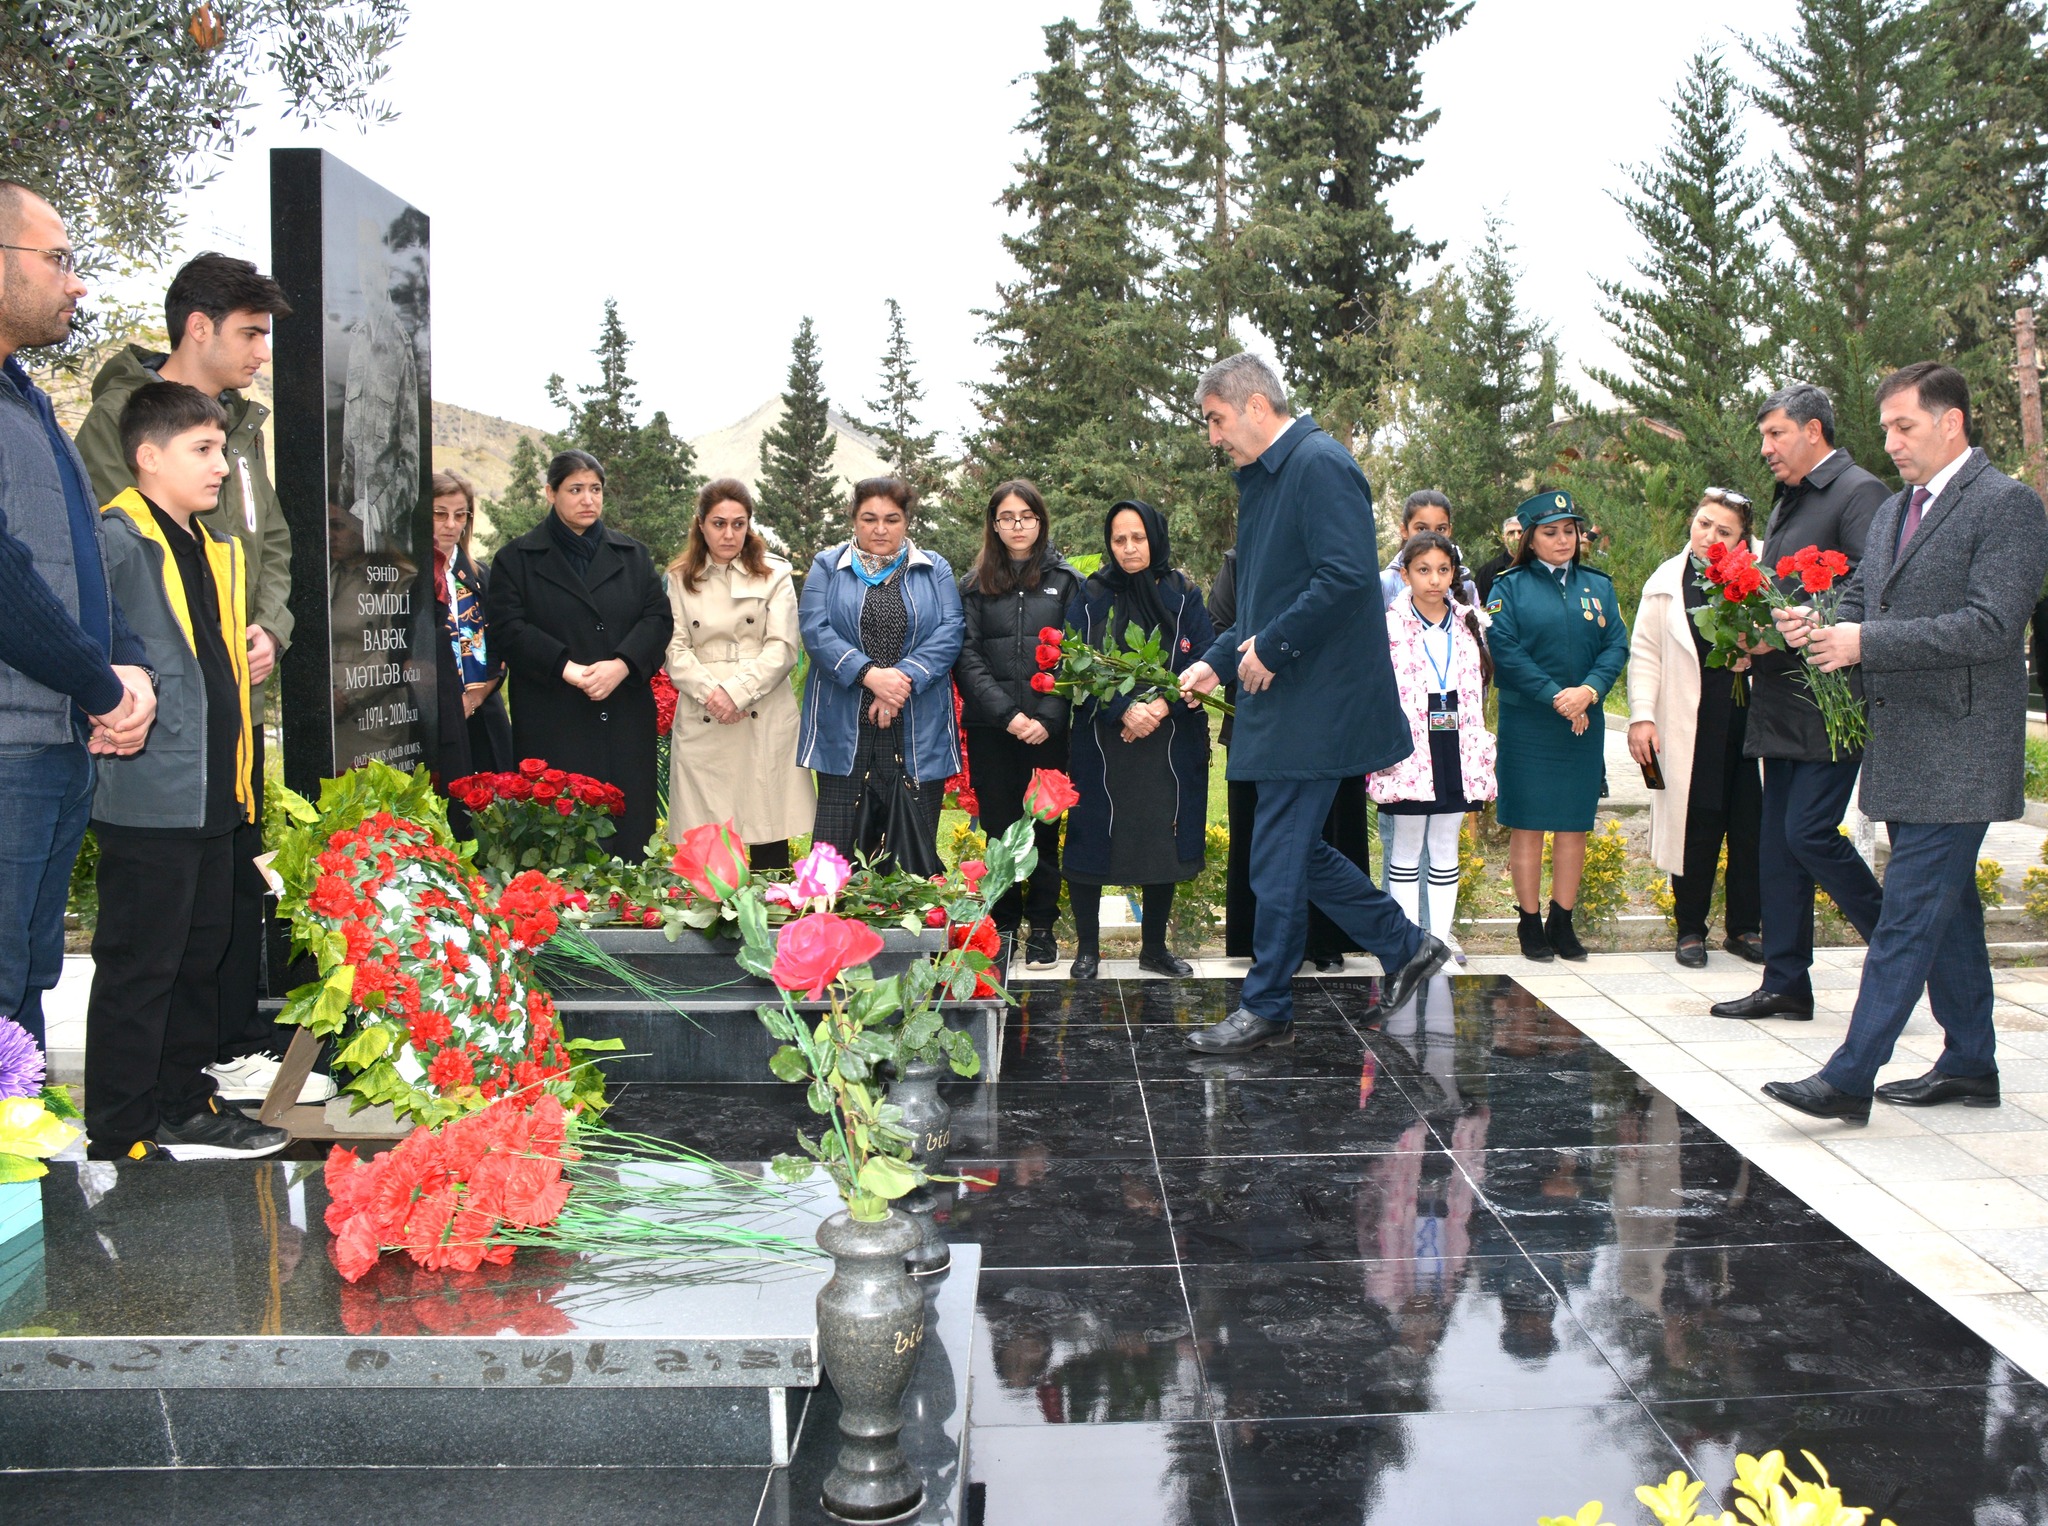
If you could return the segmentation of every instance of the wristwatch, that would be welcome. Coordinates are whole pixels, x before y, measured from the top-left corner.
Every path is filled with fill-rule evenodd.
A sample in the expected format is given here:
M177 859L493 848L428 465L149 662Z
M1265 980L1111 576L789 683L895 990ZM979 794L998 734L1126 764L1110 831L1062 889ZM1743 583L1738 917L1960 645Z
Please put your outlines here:
M153 693L159 697L161 689L160 676L155 668L146 664L137 664L141 671L146 674L152 686Z

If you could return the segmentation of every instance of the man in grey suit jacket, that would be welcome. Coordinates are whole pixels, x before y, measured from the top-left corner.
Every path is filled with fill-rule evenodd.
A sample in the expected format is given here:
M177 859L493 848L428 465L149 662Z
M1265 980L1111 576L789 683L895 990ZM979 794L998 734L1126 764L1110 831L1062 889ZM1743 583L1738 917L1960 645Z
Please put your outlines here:
M2027 683L2023 650L2030 614L2048 568L2048 522L2039 496L1992 467L1983 451L1969 447L1968 384L1951 367L1922 362L1886 377L1877 394L1887 450L1908 487L1880 508L1832 628L1813 627L1804 610L1779 612L1779 627L1825 671L1861 665L1870 723L1861 787L1863 808L1888 823L1891 846L1881 916L1869 947L1848 1035L1820 1073L1804 1080L1766 1083L1765 1094L1810 1115L1867 1123L1873 1094L1898 1105L1998 1105L1993 990L1974 870L1988 823L2022 815ZM1945 1034L1945 1050L1928 1075L1874 1086L1924 988Z

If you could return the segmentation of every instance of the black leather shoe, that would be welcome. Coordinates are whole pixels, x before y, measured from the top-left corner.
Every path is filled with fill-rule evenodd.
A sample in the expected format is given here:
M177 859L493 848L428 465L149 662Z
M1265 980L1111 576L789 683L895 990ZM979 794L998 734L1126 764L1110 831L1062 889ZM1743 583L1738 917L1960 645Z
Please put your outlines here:
M1754 933L1729 934L1724 940L1724 949L1752 964L1761 966L1766 963L1766 955L1759 935Z
M1588 953L1576 933L1573 923L1573 909L1562 907L1553 900L1549 904L1549 911L1544 930L1546 940L1559 957L1570 962L1584 962L1588 957Z
M1137 962L1141 971L1169 978L1185 978L1193 976L1194 970L1190 963L1165 949L1141 953Z
M1079 980L1091 980L1097 978L1100 963L1098 952L1077 952L1070 966L1069 978Z
M1341 955L1320 957L1312 960L1313 967L1319 973L1331 973L1340 972L1344 966L1344 960Z
M1264 1018L1240 1007L1220 1021L1188 1035L1184 1041L1187 1048L1209 1055L1233 1055L1246 1053L1261 1047L1292 1045L1294 1041L1293 1025Z
M1810 1021L1814 1015L1811 1001L1760 989L1748 995L1713 1004L1710 1008L1711 1015L1731 1019L1778 1018L1797 1021Z
M1676 945L1675 958L1679 965L1689 968L1704 968L1708 961L1704 939L1696 935L1687 935L1679 938Z
M1957 1101L1968 1107L1990 1108L2001 1106L2000 1083L1996 1074L1985 1077L1963 1077L1947 1075L1935 1069L1918 1078L1885 1083L1874 1089L1877 1098L1896 1105L1922 1107Z
M1439 971L1451 956L1449 947L1433 935L1425 933L1417 953L1396 973L1382 981L1379 999L1365 1015L1367 1020L1399 1009L1409 1001L1424 982Z
M1868 1124L1872 1099L1843 1093L1816 1075L1799 1081L1765 1083L1761 1092L1780 1103L1811 1116L1861 1125Z
M1025 961L1027 968L1036 969L1049 968L1058 962L1058 949L1053 931L1049 928L1032 928L1026 942Z
M1533 961L1546 963L1554 960L1557 955L1545 937L1543 921L1538 913L1519 911L1518 939L1522 956Z

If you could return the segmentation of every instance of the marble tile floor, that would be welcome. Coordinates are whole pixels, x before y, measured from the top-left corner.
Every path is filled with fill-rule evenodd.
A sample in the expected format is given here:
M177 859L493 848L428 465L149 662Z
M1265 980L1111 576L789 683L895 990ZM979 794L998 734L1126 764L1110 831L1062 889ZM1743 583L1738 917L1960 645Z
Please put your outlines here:
M1298 1043L1236 1061L1203 1060L1180 1047L1185 1032L1230 1010L1231 980L1024 983L998 1087L953 1082L955 1170L974 1180L943 1191L946 1233L983 1247L971 1406L969 1520L990 1523L1528 1522L1602 1497L1615 1521L1635 1521L1632 1488L1686 1466L1724 1497L1736 1452L1811 1447L1850 1495L1906 1525L2048 1521L2048 1391L2019 1360L1922 1290L1940 1257L1913 1237L1990 1235L2005 1263L2048 1270L2048 1224L2009 1192L1963 1196L1933 1178L1927 1205L2005 1228L1912 1228L1873 1201L1813 1191L1863 1179L1849 1160L1803 1134L1793 1139L1832 1165L1782 1175L1719 1131L1711 1114L1660 1088L1516 980L1480 974L1434 981L1415 1004L1373 1024L1363 981L1298 979ZM613 1120L734 1156L773 1153L808 1119L798 1093L768 1086L627 1088Z

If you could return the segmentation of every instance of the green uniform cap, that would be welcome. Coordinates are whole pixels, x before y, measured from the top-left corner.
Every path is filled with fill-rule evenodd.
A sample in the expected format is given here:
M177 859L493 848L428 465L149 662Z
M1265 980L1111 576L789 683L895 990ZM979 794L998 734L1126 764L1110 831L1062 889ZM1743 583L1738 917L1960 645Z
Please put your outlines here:
M1564 519L1574 519L1584 522L1586 517L1577 507L1571 495L1562 490L1552 490L1537 494L1524 501L1518 508L1516 516L1526 532L1541 525Z

